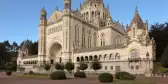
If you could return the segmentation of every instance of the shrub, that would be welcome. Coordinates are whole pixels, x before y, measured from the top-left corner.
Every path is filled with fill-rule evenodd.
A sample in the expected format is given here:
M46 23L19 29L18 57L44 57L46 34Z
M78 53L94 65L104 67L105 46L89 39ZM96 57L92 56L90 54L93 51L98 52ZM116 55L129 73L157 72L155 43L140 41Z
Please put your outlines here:
M50 74L50 79L53 80L61 80L66 79L66 77L65 72L61 71L57 71Z
M115 78L117 79L124 80L134 80L135 78L136 77L127 72L119 72L115 74Z
M112 74L108 73L103 73L99 75L99 81L102 83L108 83L113 82L113 78Z
M65 69L69 72L73 70L74 70L74 63L68 62L65 64Z
M13 73L10 71L6 71L6 75L9 76Z
M29 75L33 75L35 73L33 71L29 71L28 74Z
M86 74L83 72L75 72L74 75L74 77L79 78L86 78Z

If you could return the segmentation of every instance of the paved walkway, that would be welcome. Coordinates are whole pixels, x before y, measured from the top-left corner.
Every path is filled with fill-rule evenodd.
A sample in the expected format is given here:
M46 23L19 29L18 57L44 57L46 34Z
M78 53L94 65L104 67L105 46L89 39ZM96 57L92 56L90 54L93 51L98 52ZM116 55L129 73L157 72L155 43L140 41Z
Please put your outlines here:
M12 76L5 76L7 75L3 72L0 72L0 84L101 84L97 79L97 77L92 77L81 79L80 78L78 79L74 78L76 79L59 80L54 81L49 79L39 79L27 78L23 78ZM154 77L152 78L155 82L155 84L168 84L168 77ZM18 73L14 73L11 75L21 75Z

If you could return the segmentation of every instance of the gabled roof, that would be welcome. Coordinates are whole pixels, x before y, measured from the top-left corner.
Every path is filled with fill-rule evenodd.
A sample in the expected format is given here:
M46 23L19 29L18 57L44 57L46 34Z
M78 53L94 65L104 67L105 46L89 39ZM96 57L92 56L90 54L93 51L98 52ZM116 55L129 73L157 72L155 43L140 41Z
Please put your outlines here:
M138 12L138 8L136 7L135 13L132 21L131 24L132 26L133 23L137 23L138 28L144 28L144 24Z

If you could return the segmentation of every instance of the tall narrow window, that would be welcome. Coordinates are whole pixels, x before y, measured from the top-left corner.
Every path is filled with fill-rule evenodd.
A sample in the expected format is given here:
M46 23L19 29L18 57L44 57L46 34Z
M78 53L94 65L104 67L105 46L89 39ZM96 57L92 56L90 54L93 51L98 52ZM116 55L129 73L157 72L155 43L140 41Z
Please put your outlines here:
M94 33L94 47L96 47L96 41L97 37L96 39L96 33Z
M77 39L77 25L75 25L75 43Z
M89 30L88 37L88 48L92 47L91 46L91 30Z
M85 29L83 27L82 32L82 48L85 48Z
M135 28L133 28L133 38L135 38Z
M101 46L105 46L105 34L103 33L101 33Z

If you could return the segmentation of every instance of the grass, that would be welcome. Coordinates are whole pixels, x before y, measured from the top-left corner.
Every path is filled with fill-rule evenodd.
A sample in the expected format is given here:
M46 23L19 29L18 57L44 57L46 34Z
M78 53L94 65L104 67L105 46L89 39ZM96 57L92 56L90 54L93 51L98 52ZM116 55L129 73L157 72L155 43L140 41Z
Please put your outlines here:
M134 80L115 80L112 84L155 84L153 79L151 78L149 78L141 76L139 77L138 77ZM50 78L46 75L24 75L20 76L17 77L27 78L38 79L40 78L41 79L45 78L43 79L47 79ZM96 80L94 79L96 82L97 80L96 78ZM108 83L110 84L112 83Z
M46 75L22 75L17 77L29 78L45 78L45 79L50 77Z

